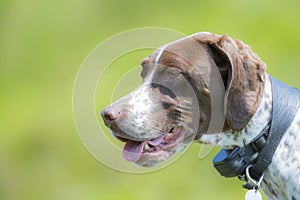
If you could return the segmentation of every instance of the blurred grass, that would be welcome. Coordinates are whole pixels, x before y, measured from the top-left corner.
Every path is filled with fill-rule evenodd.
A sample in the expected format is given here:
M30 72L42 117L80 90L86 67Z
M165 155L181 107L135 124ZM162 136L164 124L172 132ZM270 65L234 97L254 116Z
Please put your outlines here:
M182 158L170 167L155 173L140 175L123 174L102 166L88 154L81 143L74 127L72 116L72 88L79 66L89 51L106 38L121 31L138 27L153 26L169 28L188 34L200 31L206 31L229 35L241 39L252 47L268 65L268 71L278 78L296 87L300 87L299 73L300 31L300 2L295 0L279 1L260 1L256 0L236 1L232 0L224 1L161 1L155 0L146 2L134 0L123 1L93 0L84 1L74 0L40 0L12 0L0 2L0 133L0 199L65 199L152 199L242 199L245 191L240 187L241 183L234 179L225 179L219 176L213 168L211 162L214 152L202 160L197 160L199 146L195 144ZM130 65L141 58L132 58L127 67L136 67L138 63ZM99 102L99 109L104 103ZM124 62L120 67L124 67Z

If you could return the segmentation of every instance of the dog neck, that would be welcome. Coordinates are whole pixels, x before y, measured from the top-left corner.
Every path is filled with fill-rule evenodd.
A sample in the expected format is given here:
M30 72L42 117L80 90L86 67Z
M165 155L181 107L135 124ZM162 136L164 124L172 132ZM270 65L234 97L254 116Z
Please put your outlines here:
M212 134L203 134L200 140L201 143L220 146L227 149L231 149L236 146L242 147L249 143L254 138L268 125L271 120L272 110L272 94L270 78L268 74L266 74L266 78L263 96L261 100L260 104L257 110L251 119L246 127L242 130L238 132L230 130L224 132Z

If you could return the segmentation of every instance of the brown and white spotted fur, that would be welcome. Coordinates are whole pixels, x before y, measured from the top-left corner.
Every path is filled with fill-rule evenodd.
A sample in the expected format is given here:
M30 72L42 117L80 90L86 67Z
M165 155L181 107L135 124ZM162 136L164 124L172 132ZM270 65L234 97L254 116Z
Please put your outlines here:
M300 162L299 164L300 156L300 135L298 134L300 127L300 110L298 110L295 118L291 125L283 137L276 151L271 164L265 172L265 174L262 185L262 188L268 198L268 199L285 200L287 199L292 200L300 199ZM220 133L207 135L203 135L201 139L203 141L210 144L214 144L230 149L236 146L243 146L247 144L259 134L266 125L270 122L272 113L272 95L270 79L267 77L265 85L263 97L259 106L256 112L246 127L242 130L233 134L230 130Z
M102 115L105 123L117 138L125 142L129 151L134 151L133 145L138 149L147 143L140 154L132 157L136 164L148 167L153 166L167 159L177 152L184 150L193 139L204 143L215 144L229 149L238 146L242 147L250 142L271 121L272 105L272 96L270 78L265 71L266 66L257 55L252 52L250 48L239 40L234 40L227 36L223 36L207 33L198 33L166 45L153 52L150 56L143 60L142 64L143 68L142 73L143 82L141 86L131 93L103 110ZM275 153L271 164L265 172L262 188L268 199L274 199L293 200L300 199L300 144L300 111L298 111L295 118L283 137ZM221 128L210 129L212 112L219 112L219 116L224 116L224 120L218 121ZM224 110L214 110L215 105L212 97L219 98L223 104ZM151 145L155 141L160 144Z

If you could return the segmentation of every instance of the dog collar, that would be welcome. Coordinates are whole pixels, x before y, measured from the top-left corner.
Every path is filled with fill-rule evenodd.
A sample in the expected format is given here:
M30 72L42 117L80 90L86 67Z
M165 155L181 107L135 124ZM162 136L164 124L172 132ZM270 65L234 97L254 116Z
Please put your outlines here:
M272 85L273 106L272 107L272 118L270 123L248 144L243 147L236 147L231 150L222 149L214 158L213 161L214 166L221 175L227 177L233 177L237 176L242 177L248 182L242 187L249 189L254 188L253 179L257 182L261 181L264 172L268 167L271 164L273 156L284 134L292 122L297 112L300 105L300 93L298 89L290 87L270 76Z

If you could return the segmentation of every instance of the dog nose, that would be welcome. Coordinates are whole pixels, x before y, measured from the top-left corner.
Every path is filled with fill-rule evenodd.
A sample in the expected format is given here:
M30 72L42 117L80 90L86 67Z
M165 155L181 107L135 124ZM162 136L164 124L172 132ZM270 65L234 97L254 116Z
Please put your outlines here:
M110 125L117 119L118 115L118 113L113 111L112 107L110 106L106 108L101 111L101 115L106 125Z

